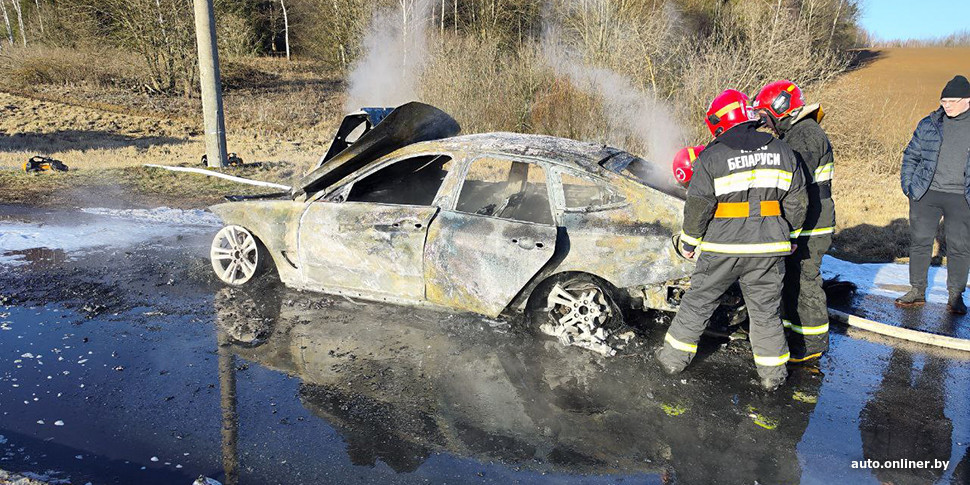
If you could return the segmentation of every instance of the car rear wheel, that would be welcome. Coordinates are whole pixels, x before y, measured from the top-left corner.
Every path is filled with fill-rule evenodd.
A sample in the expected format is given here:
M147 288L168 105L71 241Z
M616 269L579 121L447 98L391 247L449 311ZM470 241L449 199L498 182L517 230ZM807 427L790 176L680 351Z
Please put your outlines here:
M267 272L268 268L272 266L272 261L265 246L250 232L241 226L229 225L221 229L214 238L210 250L210 259L214 270L219 279L230 285L237 286L245 285Z
M600 328L608 332L616 331L624 325L623 313L614 296L612 287L604 281L589 274L573 274L567 276L550 278L538 286L531 296L527 308L527 318L532 329L550 335L560 336L574 333L570 328L579 328L582 334L596 334Z

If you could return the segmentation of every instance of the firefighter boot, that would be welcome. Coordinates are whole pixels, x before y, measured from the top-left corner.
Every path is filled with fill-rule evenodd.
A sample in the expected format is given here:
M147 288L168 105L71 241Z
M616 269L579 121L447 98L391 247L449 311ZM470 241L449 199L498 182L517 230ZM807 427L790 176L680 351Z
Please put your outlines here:
M768 392L772 392L779 388L785 381L787 376L785 375L783 376L763 377L760 382L763 389Z
M924 306L926 302L925 297L925 288L913 286L907 293L895 300L895 306L903 308L912 308Z

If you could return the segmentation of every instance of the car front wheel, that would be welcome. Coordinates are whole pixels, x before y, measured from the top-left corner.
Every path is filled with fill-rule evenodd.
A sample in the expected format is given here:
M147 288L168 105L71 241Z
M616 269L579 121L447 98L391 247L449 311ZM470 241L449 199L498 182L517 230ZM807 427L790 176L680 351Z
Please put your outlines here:
M247 229L236 225L229 225L221 229L214 238L210 250L210 257L213 269L220 280L230 285L239 286L246 284L263 274L272 263L267 250Z

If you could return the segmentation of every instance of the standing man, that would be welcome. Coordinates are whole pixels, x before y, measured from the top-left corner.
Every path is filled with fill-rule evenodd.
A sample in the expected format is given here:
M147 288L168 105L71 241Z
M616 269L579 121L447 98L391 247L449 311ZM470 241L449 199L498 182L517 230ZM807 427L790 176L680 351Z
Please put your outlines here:
M789 234L802 228L807 201L804 176L792 151L785 143L757 130L760 125L744 94L735 90L727 90L714 99L707 113L706 123L715 138L706 148L694 164L694 172L688 188L681 239L685 256L693 258L696 249L701 251L689 288L667 333L658 360L666 373L680 373L696 354L698 341L721 296L734 282L739 281L750 318L750 339L761 384L766 390L774 390L786 380L789 353L779 313L784 271L784 258L793 249Z
M805 105L802 90L789 80L780 80L764 86L755 97L754 107L775 133L790 146L806 172L808 201L805 222L800 233L791 235L797 238L797 250L787 258L783 296L782 321L788 332L788 341L791 354L790 362L802 362L818 358L828 349L829 335L829 324L826 295L822 287L823 280L820 271L823 256L831 246L835 223L835 208L831 189L834 170L834 159L831 143L819 124L824 114L819 104Z
M970 177L970 84L966 77L958 75L947 83L941 94L941 107L920 121L904 153L901 171L902 192L910 199L910 291L896 300L896 305L905 308L924 306L928 272L933 244L941 216L944 220L948 272L947 285L949 293L947 309L950 313L962 315L968 311L962 296L966 287L970 268Z

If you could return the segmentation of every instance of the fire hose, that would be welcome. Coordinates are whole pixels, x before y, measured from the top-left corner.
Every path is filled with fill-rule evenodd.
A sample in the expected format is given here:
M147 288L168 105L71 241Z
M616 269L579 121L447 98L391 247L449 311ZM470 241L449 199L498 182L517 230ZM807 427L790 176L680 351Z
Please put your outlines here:
M831 319L846 326L856 328L877 334L894 338L927 345L956 350L970 352L970 340L942 335L891 325L867 319L829 308L828 312ZM687 259L680 250L679 235L674 235L671 240L676 253L682 258Z
M156 168L173 171L195 173L213 177L221 178L235 182L251 185L275 188L290 191L292 187L285 185L262 181L253 180L204 169L184 167L158 165L154 164L143 164L147 167Z
M860 317L829 308L829 315L831 319L844 325L895 338L938 347L970 352L970 340L931 333L882 323Z

